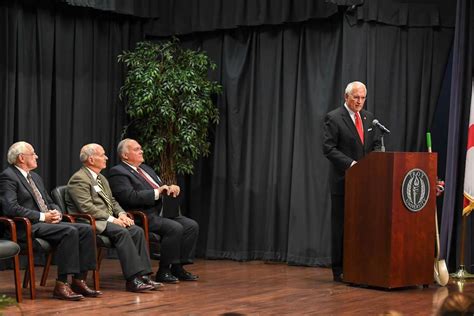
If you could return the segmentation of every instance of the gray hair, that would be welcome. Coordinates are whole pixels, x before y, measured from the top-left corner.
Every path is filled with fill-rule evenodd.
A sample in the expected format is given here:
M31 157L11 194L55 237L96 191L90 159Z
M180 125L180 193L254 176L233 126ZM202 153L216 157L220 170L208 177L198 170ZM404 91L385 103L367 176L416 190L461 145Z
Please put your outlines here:
M96 154L96 149L99 145L95 143L89 143L91 144L84 145L81 149L80 153L80 157L79 157L81 162L84 163L88 160L88 158Z
M15 164L17 159L20 154L24 153L27 148L28 143L24 141L20 141L11 145L8 150L7 155L7 160L9 164L13 165Z
M117 148L117 154L120 159L122 159L122 155L126 153L128 153L128 148L127 144L134 139L126 138L122 140L121 140L118 145Z
M354 81L350 83L346 86L345 92L345 96L346 95L352 94L353 89L357 88L358 86L362 86L365 90L367 94L367 89L364 83L363 83L359 81Z

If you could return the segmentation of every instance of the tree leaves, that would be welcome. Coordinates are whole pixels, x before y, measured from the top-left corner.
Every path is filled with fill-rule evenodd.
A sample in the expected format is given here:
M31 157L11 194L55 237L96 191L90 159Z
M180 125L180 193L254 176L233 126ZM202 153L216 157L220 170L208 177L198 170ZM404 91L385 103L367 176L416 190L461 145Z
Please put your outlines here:
M161 43L145 42L138 43L134 51L125 51L118 57L118 61L124 63L128 67L124 85L120 90L120 98L127 102L126 111L135 123L132 127L143 147L145 159L168 177L173 177L169 181L175 180L177 174L192 174L194 161L201 156L209 154L210 144L207 139L207 132L210 124L217 124L219 120L218 110L211 98L222 91L221 85L207 78L209 70L215 70L216 66L204 52L180 48L178 38L172 38L174 40Z

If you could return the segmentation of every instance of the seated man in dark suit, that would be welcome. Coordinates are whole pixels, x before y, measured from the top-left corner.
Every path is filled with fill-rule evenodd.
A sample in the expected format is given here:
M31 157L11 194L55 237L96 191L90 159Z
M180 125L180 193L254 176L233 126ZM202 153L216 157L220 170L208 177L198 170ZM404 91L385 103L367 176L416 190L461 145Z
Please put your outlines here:
M160 288L162 284L150 280L148 276L152 271L143 229L135 225L132 219L128 218L126 213L116 201L113 196L106 178L99 173L105 168L108 159L102 146L95 144L88 144L81 149L80 156L83 167L72 176L68 183L68 191L66 195L66 201L69 212L74 213L88 213L96 219L96 233L108 236L116 248L124 276L126 280L126 291L141 292Z
M53 293L54 298L69 300L80 300L85 297L97 297L103 293L90 289L84 281L88 270L96 270L96 254L95 240L90 225L85 224L61 222L62 214L45 189L42 180L38 174L32 172L37 166L37 156L32 146L25 142L16 142L9 148L7 158L10 165L0 175L0 197L4 215L11 217L26 217L31 221L33 235L47 241L56 247L58 276ZM25 232L19 226L19 239L25 238ZM67 283L68 273L73 275L71 286Z
M197 222L184 216L180 215L171 219L160 216L162 202L160 198L163 193L175 197L181 192L178 185L163 185L160 179L151 167L144 164L143 152L139 143L132 139L123 139L118 146L118 154L122 162L110 169L109 180L114 195L121 205L130 209L142 209L147 215L149 222L149 230L158 234L162 237L161 244L161 253L159 269L156 276L156 281L171 283L176 283L180 280L187 281L196 281L198 277L185 270L183 265L192 263L199 230Z

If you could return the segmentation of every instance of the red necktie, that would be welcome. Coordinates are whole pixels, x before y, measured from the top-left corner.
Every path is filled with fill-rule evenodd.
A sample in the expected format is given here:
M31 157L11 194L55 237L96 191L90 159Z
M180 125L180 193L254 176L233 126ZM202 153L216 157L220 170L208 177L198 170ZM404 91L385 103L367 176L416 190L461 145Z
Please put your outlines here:
M364 134L363 127L361 119L359 112L358 112L356 113L355 114L355 125L361 141L362 143L363 145L364 143Z
M141 168L140 169L138 166L137 171L146 181L153 189L157 189L160 187L158 186L149 179L144 173Z

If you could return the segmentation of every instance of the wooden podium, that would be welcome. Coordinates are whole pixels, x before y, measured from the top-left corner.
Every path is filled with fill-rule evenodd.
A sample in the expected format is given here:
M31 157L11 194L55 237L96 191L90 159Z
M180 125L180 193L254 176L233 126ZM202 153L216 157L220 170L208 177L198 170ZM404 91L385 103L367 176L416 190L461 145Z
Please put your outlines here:
M433 282L435 233L435 216L437 164L437 153L402 152L372 152L346 172L345 194L343 278L345 282L356 284L388 288L422 285L428 285ZM408 209L412 206L416 211ZM426 199L423 203L423 194Z

